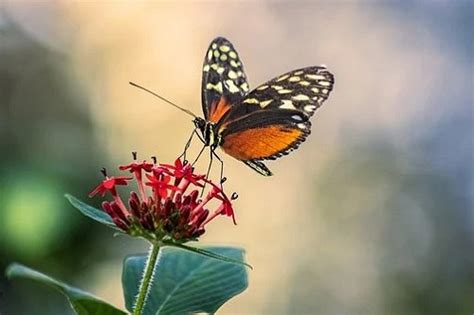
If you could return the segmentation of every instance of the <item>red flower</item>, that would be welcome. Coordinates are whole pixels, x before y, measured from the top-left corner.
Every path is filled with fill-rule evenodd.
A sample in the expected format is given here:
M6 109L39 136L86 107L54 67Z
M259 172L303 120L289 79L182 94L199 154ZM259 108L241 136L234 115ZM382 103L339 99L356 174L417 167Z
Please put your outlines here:
M166 164L160 164L160 169L164 172L173 176L177 179L177 184L181 183L181 179L184 179L184 185L188 185L190 183L202 187L201 181L205 179L205 175L197 175L193 173L193 167L189 163L183 164L179 158L175 160L174 165Z
M158 177L151 175L146 175L146 177L151 181L145 184L148 186L153 187L154 190L158 193L159 197L164 198L168 197L168 190L173 191L177 191L178 187L168 184L171 180L171 176L158 176Z
M122 170L128 170L136 176L141 177L141 174L142 170L149 172L152 170L153 164L145 161L138 163L135 161L127 165L119 166L119 169Z
M237 196L233 194L230 200L221 188L208 179L204 175L196 174L192 166L184 163L178 158L173 165L156 163L156 159L151 163L144 161L140 163L136 162L136 152L133 156L135 161L128 165L120 166L119 170L127 170L133 173L140 193L131 192L127 207L122 201L115 188L116 185L126 185L131 178L122 176L114 177L108 177L95 189L91 192L90 197L99 194L103 196L109 190L114 198L112 202L104 202L102 206L104 211L109 215L118 227L128 233L155 240L170 239L179 242L184 242L195 239L205 232L205 226L216 217L220 215L232 216L235 225L235 220L231 202ZM210 188L203 199L199 199L199 190L206 186ZM143 173L148 181L143 183Z
M128 211L118 193L117 194L116 186L121 185L127 185L127 181L133 179L130 177L121 176L113 177L108 177L105 168L101 170L105 178L99 185L90 193L89 192L89 197L92 197L99 193L103 197L109 191L114 198L114 203L120 210L124 215L128 215Z
M145 188L142 181L142 171L149 172L153 169L154 164L146 162L145 159L142 163L137 163L137 154L136 152L132 152L133 157L134 161L131 163L127 165L119 166L120 171L121 170L128 170L132 173L133 173L136 179L139 191L142 198L145 198Z
M176 178L183 178L183 177L192 175L192 167L188 163L184 164L183 164L179 158L175 160L174 165L175 166L168 164L160 164L160 166L168 170L170 170L174 171L173 174Z
M112 176L113 177L106 177L90 194L89 192L89 197L92 197L99 193L103 198L107 192L111 192L113 196L114 195L116 194L116 186L119 185L127 185L127 181L132 179L131 177L119 176L116 177Z

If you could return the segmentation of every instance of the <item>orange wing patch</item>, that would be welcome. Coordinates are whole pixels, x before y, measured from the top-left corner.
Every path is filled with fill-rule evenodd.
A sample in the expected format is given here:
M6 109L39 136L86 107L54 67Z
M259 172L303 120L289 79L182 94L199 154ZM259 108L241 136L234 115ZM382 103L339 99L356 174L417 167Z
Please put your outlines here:
M224 98L226 97L221 97L218 101L214 102L211 106L209 116L209 121L215 123L219 122L222 117L231 109L231 104Z
M250 129L228 135L223 139L222 149L228 154L235 158L243 161L250 160L257 160L269 158L279 153L286 151L296 145L304 139L304 133L302 130L295 128L290 128L277 125L271 125L265 127Z

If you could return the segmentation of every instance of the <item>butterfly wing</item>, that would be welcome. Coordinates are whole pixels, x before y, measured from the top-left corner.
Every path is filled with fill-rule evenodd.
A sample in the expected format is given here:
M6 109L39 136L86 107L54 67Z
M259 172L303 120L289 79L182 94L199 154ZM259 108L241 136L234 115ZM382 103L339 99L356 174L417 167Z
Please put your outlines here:
M296 149L307 137L310 133L311 124L309 119L327 98L334 85L334 76L324 67L309 67L292 71L275 78L257 88L244 97L218 125L218 131L221 138L221 148L228 154L242 161L261 174L268 176L272 174L261 161L275 159L287 154Z
M259 86L246 95L238 106L235 106L229 116L226 120L231 121L258 110L281 109L281 110L288 109L303 111L307 116L312 116L328 97L333 88L334 82L334 76L327 70L325 66L313 66L291 71L281 75Z
M247 79L243 67L242 63L233 45L226 39L222 37L218 37L212 41L206 53L203 66L202 87L202 103L205 120L216 123L232 108L233 104L238 104L242 98L249 90Z
M300 143L303 142L310 133L311 124L308 116L297 110L276 110L256 111L241 119L231 122L220 129L219 132L221 139L220 145L223 150L230 155L242 161L257 160L272 160L282 156L297 148Z

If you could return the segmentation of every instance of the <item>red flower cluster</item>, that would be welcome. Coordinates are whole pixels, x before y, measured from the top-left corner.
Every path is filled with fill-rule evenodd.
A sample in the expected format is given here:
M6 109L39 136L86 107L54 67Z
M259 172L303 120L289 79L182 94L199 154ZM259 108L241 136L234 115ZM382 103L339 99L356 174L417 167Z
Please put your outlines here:
M90 198L98 194L104 196L108 191L113 197L113 201L105 201L102 205L103 210L110 216L117 227L132 235L139 235L152 240L171 240L179 242L184 242L195 239L204 233L206 224L219 215L231 216L235 225L235 220L231 202L238 197L235 193L229 199L221 188L203 175L195 174L192 166L183 162L178 158L173 165L163 164L157 164L154 157L152 163L146 161L136 162L136 155L134 151L134 160L131 164L118 167L123 171L130 171L134 177L116 176L107 176L105 169L101 170L106 178L89 194ZM138 187L138 193L132 191L126 207L115 187L119 185L126 185L134 178ZM199 197L199 193L205 186L209 187L203 200ZM210 211L211 201L217 201L214 209Z

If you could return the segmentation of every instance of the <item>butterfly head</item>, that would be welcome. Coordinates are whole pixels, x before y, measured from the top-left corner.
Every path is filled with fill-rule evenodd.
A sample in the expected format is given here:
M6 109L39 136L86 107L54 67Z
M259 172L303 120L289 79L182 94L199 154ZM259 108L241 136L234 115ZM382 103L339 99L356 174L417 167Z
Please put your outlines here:
M195 120L194 118L193 122L196 128L200 130L203 134L206 124L206 120L200 117L195 117Z

